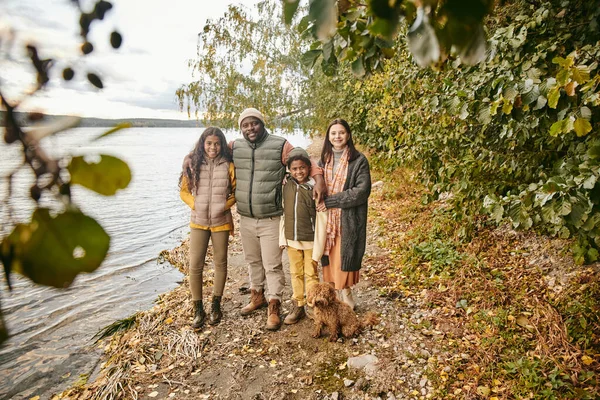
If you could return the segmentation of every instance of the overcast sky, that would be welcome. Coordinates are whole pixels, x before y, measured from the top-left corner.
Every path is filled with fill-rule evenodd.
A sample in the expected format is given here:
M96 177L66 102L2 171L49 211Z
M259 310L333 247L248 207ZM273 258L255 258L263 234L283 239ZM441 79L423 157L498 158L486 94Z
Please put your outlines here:
M94 46L94 52L85 57L80 56L79 13L70 0L0 0L0 79L3 93L14 102L24 98L23 94L35 84L36 75L29 62L25 48L25 43L35 43L42 58L51 58L59 60L53 69L52 78L60 77L65 66L72 66L77 76L70 83L54 78L48 89L23 103L22 109L38 110L51 114L73 114L83 116L107 118L164 118L187 119L187 113L178 111L175 90L182 85L191 81L191 73L186 62L196 56L197 35L207 19L221 17L231 2L251 7L259 0L169 0L112 0L113 6L103 21L95 21L92 25L90 39ZM86 72L93 72L102 77L105 88L99 91L87 82ZM119 30L124 40L120 49L112 50L108 38L113 30ZM81 0L84 11L92 11L95 1ZM13 35L15 39L10 49L6 39Z

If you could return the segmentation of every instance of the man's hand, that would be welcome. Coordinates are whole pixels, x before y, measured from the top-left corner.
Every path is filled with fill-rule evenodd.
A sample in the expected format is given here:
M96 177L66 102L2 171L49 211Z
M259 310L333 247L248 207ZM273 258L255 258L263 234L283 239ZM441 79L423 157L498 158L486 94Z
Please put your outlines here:
M324 201L327 189L327 187L324 180L323 175L316 175L312 178L315 179L315 184L313 190L313 197L317 204L318 204Z

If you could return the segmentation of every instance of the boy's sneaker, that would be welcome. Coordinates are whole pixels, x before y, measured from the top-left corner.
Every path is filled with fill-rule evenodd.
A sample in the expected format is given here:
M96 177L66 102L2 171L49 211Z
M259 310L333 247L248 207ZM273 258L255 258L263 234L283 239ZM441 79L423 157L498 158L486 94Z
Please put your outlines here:
M296 323L306 315L305 312L304 308L305 307L294 304L292 309L290 313L285 317L284 323L288 325Z

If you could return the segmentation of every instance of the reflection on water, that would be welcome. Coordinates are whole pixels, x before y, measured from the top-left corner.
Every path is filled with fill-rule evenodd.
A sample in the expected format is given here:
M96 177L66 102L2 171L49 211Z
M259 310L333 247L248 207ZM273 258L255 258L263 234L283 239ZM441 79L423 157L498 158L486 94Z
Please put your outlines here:
M133 128L91 143L90 139L103 132L102 128L78 128L45 140L44 145L52 154L109 154L125 159L132 171L132 180L128 188L111 197L104 197L82 188L73 188L73 199L84 212L98 220L111 237L110 251L102 266L95 273L79 275L69 289L63 290L37 286L26 279L13 275L13 291L9 293L3 280L1 304L5 319L12 336L0 351L0 398L27 398L37 394L47 397L54 391L76 380L80 374L90 372L97 361L97 354L89 350L90 339L99 329L117 319L125 318L138 310L149 308L157 295L173 288L181 278L180 273L168 265L157 265L159 251L177 246L188 232L189 210L179 198L177 183L183 157L190 151L201 133L202 128ZM12 213L20 222L25 220L35 204L27 196L34 176L25 169L14 176L13 184ZM4 177L17 166L21 157L18 146L8 146L1 143L0 148L0 176ZM293 145L305 147L309 140L300 134L286 136ZM3 180L0 184L0 198L4 198L7 188ZM5 206L0 212L0 221L5 221L7 210ZM236 138L237 132L227 132L228 139ZM42 204L47 204L51 199L42 198Z

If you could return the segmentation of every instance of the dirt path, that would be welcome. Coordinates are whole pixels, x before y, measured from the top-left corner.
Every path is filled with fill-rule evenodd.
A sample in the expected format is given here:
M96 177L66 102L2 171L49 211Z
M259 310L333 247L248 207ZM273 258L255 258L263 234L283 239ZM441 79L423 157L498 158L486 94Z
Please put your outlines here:
M266 309L260 310L248 317L241 317L238 310L247 303L247 272L238 234L230 245L230 263L226 291L223 300L224 319L215 327L206 326L199 334L190 329L192 311L187 280L177 289L161 297L157 306L139 316L137 327L113 339L106 349L109 360L107 366L91 386L64 395L87 397L99 397L113 393L122 397L157 398L271 399L378 398L434 398L432 383L428 374L428 365L441 355L429 331L423 332L422 321L427 315L414 298L391 299L379 296L378 289L366 278L356 286L357 314L375 310L381 317L380 325L356 338L330 343L326 335L316 340L310 336L312 321L306 318L296 325L286 326L275 332L265 331ZM378 238L370 234L364 268L368 272L370 259L382 260L386 253L372 242ZM349 358L373 355L378 360L362 369L349 366ZM287 282L283 309L289 311L291 304L287 257L283 256ZM206 278L205 298L210 295L211 272ZM187 243L176 251L186 253Z

